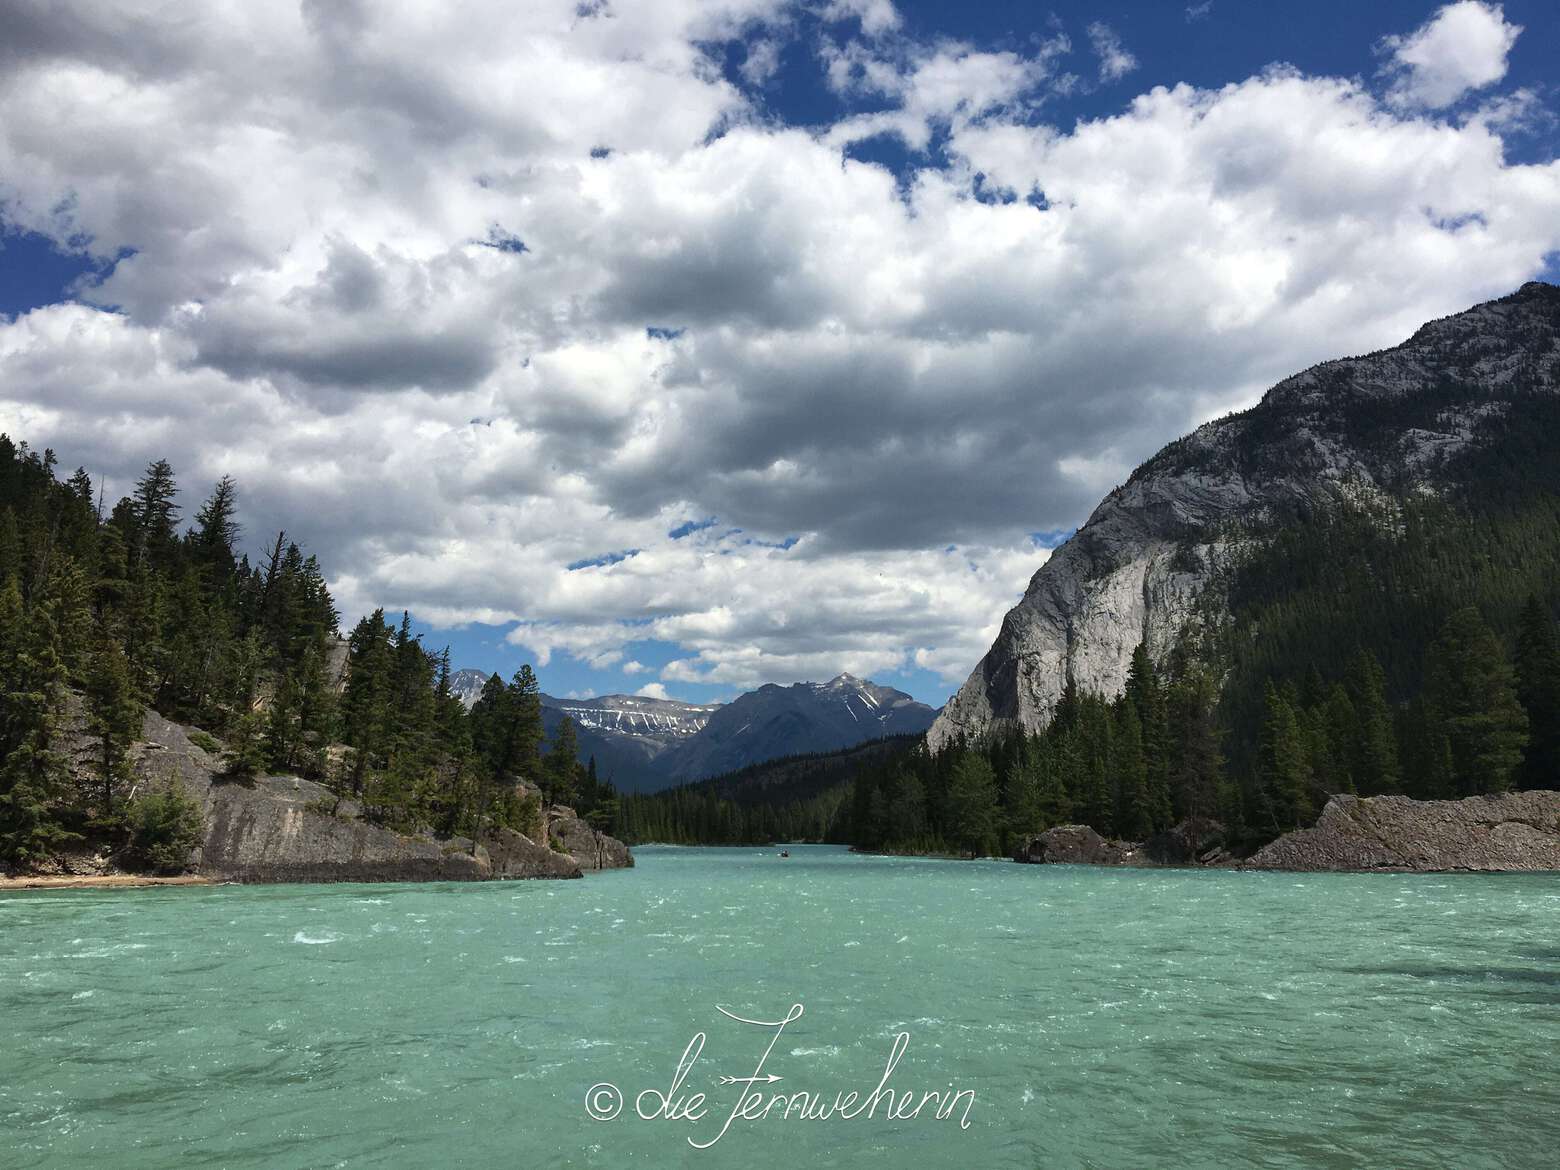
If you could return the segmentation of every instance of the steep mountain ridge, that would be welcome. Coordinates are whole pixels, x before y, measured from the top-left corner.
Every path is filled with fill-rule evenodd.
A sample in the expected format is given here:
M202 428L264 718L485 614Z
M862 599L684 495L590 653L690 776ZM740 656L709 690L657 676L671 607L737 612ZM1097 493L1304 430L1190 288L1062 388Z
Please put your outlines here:
M768 684L715 710L700 733L667 753L661 764L666 774L680 780L700 779L740 769L750 764L792 755L831 751L874 739L921 732L930 727L937 712L902 692L843 674L826 683Z
M609 695L586 699L559 699L543 694L542 698L544 730L551 739L566 716L574 721L580 761L595 760L598 776L626 792L660 785L664 770L660 762L669 750L699 734L720 704L696 704L631 695Z
M767 684L728 703L698 704L640 696L611 695L571 700L542 695L544 730L551 737L566 716L574 721L581 762L595 759L598 775L623 791L651 791L682 782L707 778L786 756L827 752L882 738L924 732L933 722L937 711L905 693L844 673L826 683ZM462 670L452 676L452 684L468 708L476 702L487 676L479 670Z
M1084 526L1035 573L1021 602L1006 615L996 642L931 728L927 739L936 748L961 735L975 737L1006 725L1037 729L1048 723L1070 678L1080 689L1115 694L1123 687L1132 652L1140 641L1161 661L1195 622L1217 622L1228 610L1220 591L1230 566L1291 520L1331 507L1366 507L1455 492L1461 457L1497 442L1519 424L1523 399L1552 398L1560 391L1560 288L1533 281L1511 295L1424 326L1402 345L1370 355L1324 363L1277 384L1255 408L1211 422L1165 447L1101 502Z

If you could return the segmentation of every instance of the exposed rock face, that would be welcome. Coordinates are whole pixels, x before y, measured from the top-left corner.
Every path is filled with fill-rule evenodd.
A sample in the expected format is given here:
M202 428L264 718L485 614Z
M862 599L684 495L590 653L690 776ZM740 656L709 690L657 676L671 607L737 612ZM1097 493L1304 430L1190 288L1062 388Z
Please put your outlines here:
M1116 695L1124 685L1132 651L1140 641L1160 660L1201 611L1216 618L1225 607L1216 586L1231 557L1295 515L1319 507L1442 489L1449 457L1500 436L1508 402L1522 394L1560 392L1560 287L1532 282L1513 295L1426 325L1400 347L1364 357L1326 363L1278 384L1253 409L1208 424L1165 448L1102 501L1084 526L1037 571L1019 605L1007 614L996 642L927 734L933 748L962 733L976 737L1005 724L1036 730L1049 722L1069 676L1080 689Z
M491 878L572 878L582 876L581 863L567 853L561 853L522 834L508 829L502 829L485 837L477 853L487 860Z
M1245 864L1248 868L1308 871L1560 871L1560 791L1529 791L1445 801L1417 801L1401 796L1357 797L1342 795L1331 798L1315 826L1287 834L1264 847Z
M582 870L595 870L632 867L634 863L631 853L624 843L596 830L565 807L551 811L563 814L549 817L548 836L551 842L564 851Z
M595 834L571 814L554 822L570 842L592 841L588 857L576 858L524 834L505 829L486 835L474 852L470 839L404 835L358 820L355 802L336 799L324 785L292 777L260 777L250 782L227 781L218 774L221 759L191 741L187 729L149 710L144 718L143 739L132 752L137 792L147 785L177 785L203 806L207 834L190 859L190 867L213 879L249 882L288 882L470 880L581 877L582 866L594 869L633 864L627 847L613 838ZM537 817L536 838L543 838L542 817Z
M1030 863L1053 863L1099 865L1119 865L1124 863L1126 851L1119 843L1104 839L1088 825L1073 824L1054 827L1035 837L1015 851L1014 861Z
M480 880L492 876L489 866L456 844L402 836L385 829L308 810L307 803L328 797L328 790L309 781L262 778L253 784L219 783L212 785L207 814L207 834L197 862L199 872L226 880L274 882Z

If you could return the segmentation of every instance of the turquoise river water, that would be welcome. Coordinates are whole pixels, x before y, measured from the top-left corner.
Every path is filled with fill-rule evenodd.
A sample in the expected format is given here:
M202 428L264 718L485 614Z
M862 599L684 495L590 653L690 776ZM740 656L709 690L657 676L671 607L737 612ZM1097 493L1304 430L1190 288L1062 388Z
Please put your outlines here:
M571 882L174 888L0 894L0 1166L147 1167L804 1167L1552 1167L1560 1164L1560 876L1297 875L1118 870L862 857L833 848L799 847L784 861L775 850L640 848L637 868Z

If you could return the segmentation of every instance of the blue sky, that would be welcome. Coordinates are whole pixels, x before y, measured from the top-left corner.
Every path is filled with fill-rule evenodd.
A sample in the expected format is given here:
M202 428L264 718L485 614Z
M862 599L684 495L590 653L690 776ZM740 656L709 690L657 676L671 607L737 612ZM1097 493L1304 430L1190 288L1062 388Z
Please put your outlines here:
M1400 341L1418 323L1538 277L1560 280L1560 136L1555 69L1560 9L1543 3L1069 4L718 0L578 8L565 0L333 11L213 6L180 23L151 0L122 6L25 5L12 28L0 113L0 426L125 489L148 459L169 456L194 497L226 470L239 477L251 540L284 525L323 559L349 624L367 608L402 609L460 665L509 672L529 660L555 695L641 690L699 701L849 669L938 705L972 667L1031 573L1112 485L1163 442L1317 360Z

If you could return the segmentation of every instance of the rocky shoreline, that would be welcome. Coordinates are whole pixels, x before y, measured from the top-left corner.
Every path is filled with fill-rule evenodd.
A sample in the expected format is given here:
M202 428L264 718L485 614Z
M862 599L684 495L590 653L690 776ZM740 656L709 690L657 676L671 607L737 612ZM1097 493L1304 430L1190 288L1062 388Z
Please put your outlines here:
M628 846L592 828L564 805L543 809L529 835L504 828L485 834L476 845L468 838L402 834L361 820L355 801L339 800L325 785L291 776L264 776L239 781L222 775L220 758L192 739L189 729L149 710L144 715L142 738L131 751L136 786L176 786L201 806L205 833L188 860L186 875L161 877L122 871L109 856L65 855L51 872L0 875L0 888L121 887L219 882L274 883L470 881L581 877L587 872L633 866Z
M1086 825L1059 825L1026 841L1014 853L1015 862L1150 867L1213 867L1304 872L1560 872L1560 791L1538 790L1424 802L1401 796L1358 797L1343 794L1330 798L1315 826L1286 833L1247 858L1238 858L1225 849L1222 827L1213 821L1184 822L1145 843L1108 840Z
M1300 871L1475 872L1531 872L1560 871L1560 791L1537 790L1469 797L1461 800L1419 801L1401 796L1333 796L1314 827L1288 833L1264 847L1245 863L1245 868Z

